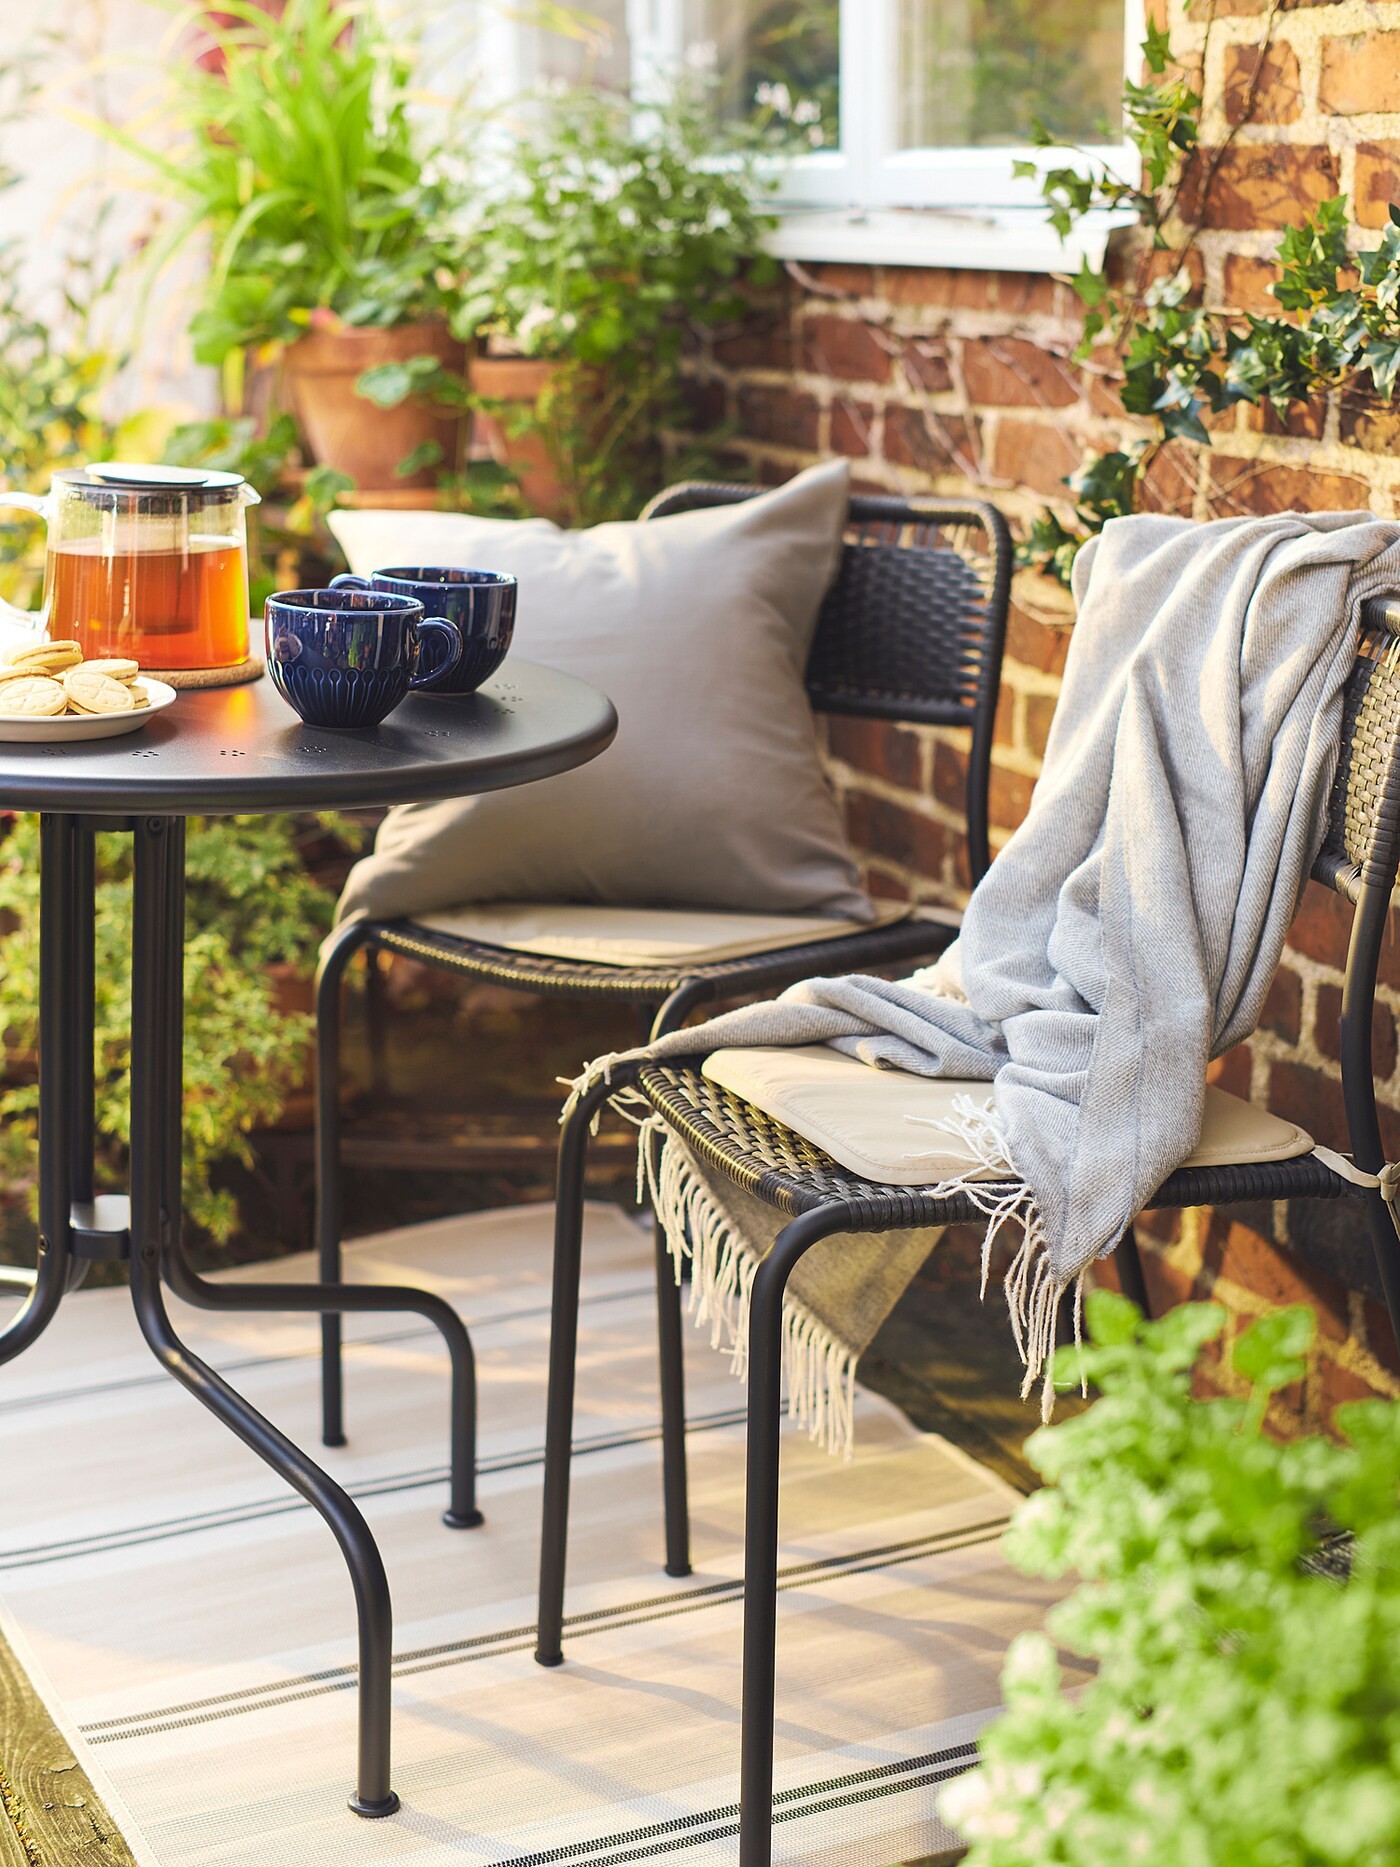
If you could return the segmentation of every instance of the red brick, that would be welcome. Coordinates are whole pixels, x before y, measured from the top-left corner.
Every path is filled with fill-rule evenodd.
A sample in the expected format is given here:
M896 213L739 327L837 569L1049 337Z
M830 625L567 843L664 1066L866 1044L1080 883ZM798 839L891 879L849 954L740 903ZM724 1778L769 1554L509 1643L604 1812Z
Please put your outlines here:
M1274 1033L1290 1044L1297 1044L1301 1033L1302 982L1298 974L1285 966L1277 971L1271 983L1260 1018L1261 1027Z
M1191 163L1182 192L1182 212L1190 219L1201 218L1207 227L1226 230L1281 229L1294 223L1340 191L1336 154L1323 148L1278 144L1234 144L1223 150L1203 149ZM1218 156L1203 213L1199 193Z
M994 406L1064 407L1079 400L1080 390L1074 371L1067 362L1026 339L1009 337L970 340L963 345L962 372L967 394L972 402Z
M1323 984L1318 987L1315 1021L1315 1032L1318 1046L1324 1055L1339 1061L1341 1056L1340 1039L1341 990L1336 985ZM1372 1053L1374 1074L1381 1080L1388 1080L1394 1072L1397 1059L1396 1027L1394 1018L1386 1005L1378 1003L1374 1006L1372 1024Z
M875 271L872 266L843 263L823 262L810 264L804 269L817 283L833 293L853 297L869 297L875 294L877 287Z
M1286 41L1276 41L1265 48L1238 44L1227 47L1223 102L1226 118L1231 123L1283 124L1295 121L1300 113L1300 76L1296 52Z
M901 354L903 369L911 385L917 392L930 395L944 393L952 388L952 377L946 353L942 347L937 347L929 340L911 340L905 341Z
M1344 1340L1348 1333L1348 1301L1345 1285L1327 1273L1307 1266L1245 1225L1230 1221L1226 1213L1215 1213L1210 1218L1203 1255L1204 1266L1220 1278L1245 1288L1274 1306L1302 1303L1312 1307L1318 1315L1319 1333L1335 1340Z
M1309 958L1341 968L1345 962L1353 910L1331 889L1311 881L1306 886L1300 908L1289 929L1287 947Z
M990 796L990 821L998 827L1014 831L1023 822L1029 808L1035 780L994 763L991 773Z
M1065 497L1064 480L1080 466L1084 451L1083 444L1052 421L1034 421L1003 417L998 420L993 449L993 473L1051 497Z
M1365 1333L1365 1347L1390 1373L1400 1373L1400 1354L1397 1349L1394 1331L1387 1308L1380 1302L1369 1298L1364 1301L1363 1309Z
M1206 1071L1207 1082L1245 1100L1249 1100L1252 1080L1252 1056L1247 1044L1240 1044L1209 1064Z
M1027 749L1037 757L1043 756L1056 707L1055 700L1049 697L1030 696L1026 704L1026 723Z
M1199 450L1174 440L1155 450L1139 479L1138 505L1142 511L1189 517L1193 510L1202 457Z
M1282 315L1277 299L1273 296L1271 288L1281 276L1281 269L1274 261L1256 256L1231 253L1226 255L1223 274L1224 294L1228 305L1242 311L1278 317Z
M843 398L833 404L831 414L830 443L832 451L853 458L863 458L869 455L875 410L872 405Z
M1009 607L1006 643L1006 657L1009 662L1019 662L1039 673L1057 675L1063 673L1071 633L1070 629L1052 628L1030 616L1014 602Z
M1358 1373L1345 1367L1331 1356L1321 1353L1316 1359L1309 1379L1309 1399L1316 1416L1329 1426L1337 1408L1350 1402L1381 1397L1384 1390L1374 1386Z
M899 877L874 866L862 865L861 872L863 885L872 899L906 902L911 901L911 893L907 884Z
M888 267L883 272L883 289L889 302L898 306L983 310L996 303L997 275L966 269Z
M884 436L884 455L891 464L912 467L930 474L964 473L967 464L979 458L976 427L960 416L945 416L900 406L886 408Z
M797 354L789 313L780 318L770 315L752 315L740 331L715 342L712 353L715 361L726 368L750 368L789 371L795 367Z
M1371 453L1394 454L1400 446L1400 406L1382 403L1370 389L1351 387L1340 397L1339 435L1342 441Z
M1331 114L1344 115L1394 111L1400 87L1400 32L1375 32L1327 37L1322 40L1322 62L1318 95L1320 107Z
M1015 696L1011 688L1003 683L999 689L994 719L993 744L1001 746L1014 746L1016 742L1015 721Z
M747 384L740 387L738 419L741 432L753 439L810 451L816 450L819 444L820 406L812 396L784 388Z
M933 877L940 876L947 846L945 829L931 819L888 799L852 788L846 797L846 814L849 833L855 846L868 854Z
M801 325L802 367L811 372L854 381L887 382L892 374L889 348L869 324L860 319L824 315L806 318Z
M1271 1065L1268 1107L1279 1115L1304 1127L1318 1143L1336 1150L1347 1151L1350 1147L1340 1083L1302 1064L1278 1061Z
M967 759L961 751L944 741L935 741L933 749L932 788L934 797L948 809L960 811L964 808L966 800Z
M1323 437L1328 405L1326 396L1317 396L1305 403L1292 405L1282 420L1269 403L1243 407L1244 425L1248 430L1274 436L1317 440Z
M863 771L908 789L918 789L922 781L922 747L917 734L905 727L878 721L832 715L826 722L827 742L831 756Z
M1292 511L1360 510L1368 505L1371 492L1366 482L1358 478L1287 465L1215 456L1211 464L1213 508L1220 517L1242 512L1263 515Z

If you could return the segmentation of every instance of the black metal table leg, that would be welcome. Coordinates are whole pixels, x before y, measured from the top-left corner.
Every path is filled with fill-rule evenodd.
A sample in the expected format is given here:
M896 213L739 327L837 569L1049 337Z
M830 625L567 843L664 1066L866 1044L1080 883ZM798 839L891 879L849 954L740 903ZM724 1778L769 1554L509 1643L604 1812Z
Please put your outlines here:
M133 931L131 1097L131 1291L136 1314L146 1340L162 1366L320 1512L335 1536L350 1570L359 1621L359 1768L351 1808L362 1816L388 1816L400 1805L390 1783L392 1616L388 1581L377 1545L361 1513L345 1491L178 1339L166 1312L160 1280L161 1261L180 1226L178 1142L182 1093L183 947L172 943L172 901L183 892L183 822L148 817L136 823Z
M54 1317L66 1288L72 1262L69 1182L73 1115L74 1001L71 978L75 920L73 848L77 828L67 816L46 815L41 818L39 1104L39 1238L37 1267L32 1276L22 1272L3 1280L10 1288L29 1286L25 1302L0 1335L0 1365L24 1351L42 1334Z

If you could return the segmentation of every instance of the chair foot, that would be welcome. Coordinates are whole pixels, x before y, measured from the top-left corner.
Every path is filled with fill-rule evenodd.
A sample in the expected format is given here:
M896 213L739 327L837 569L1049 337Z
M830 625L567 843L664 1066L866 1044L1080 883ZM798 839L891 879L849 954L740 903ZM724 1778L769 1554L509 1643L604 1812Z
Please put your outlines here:
M348 1445L348 1437L342 1433L337 1436L331 1437L323 1434L321 1442L324 1447L333 1449L342 1448Z
M692 1566L688 1562L683 1565L673 1565L668 1562L665 1566L664 1571L667 1576L678 1579L689 1577L693 1572Z
M564 1662L564 1657L561 1652L547 1655L537 1648L533 1656L537 1664L548 1669L559 1668Z
M402 1807L397 1793L391 1791L388 1796L378 1801L370 1802L363 1799L357 1794L351 1796L348 1800L348 1807L355 1814L366 1819L380 1819L395 1814Z
M485 1521L484 1514L479 1508L460 1513L452 1510L443 1511L441 1520L445 1526L454 1529L468 1529L481 1526Z

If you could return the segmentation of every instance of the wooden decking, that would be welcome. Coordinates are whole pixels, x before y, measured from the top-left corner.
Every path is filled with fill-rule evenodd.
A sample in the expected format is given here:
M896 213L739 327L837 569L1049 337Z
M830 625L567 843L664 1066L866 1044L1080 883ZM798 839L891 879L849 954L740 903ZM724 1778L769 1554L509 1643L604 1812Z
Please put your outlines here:
M6 1642L0 1637L0 1809L0 1867L136 1867L133 1857L104 1804Z

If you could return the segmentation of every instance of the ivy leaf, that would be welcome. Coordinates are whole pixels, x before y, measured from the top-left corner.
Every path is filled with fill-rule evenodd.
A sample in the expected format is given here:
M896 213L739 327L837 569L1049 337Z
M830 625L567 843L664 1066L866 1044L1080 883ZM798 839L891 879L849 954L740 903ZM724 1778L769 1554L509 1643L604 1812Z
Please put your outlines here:
M1400 372L1400 338L1373 339L1367 343L1363 355L1364 365L1369 370L1375 390L1385 402L1391 401Z
M442 460L444 451L440 442L429 438L414 448L395 465L394 472L397 477L408 477L425 468L436 465Z

